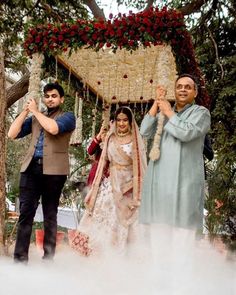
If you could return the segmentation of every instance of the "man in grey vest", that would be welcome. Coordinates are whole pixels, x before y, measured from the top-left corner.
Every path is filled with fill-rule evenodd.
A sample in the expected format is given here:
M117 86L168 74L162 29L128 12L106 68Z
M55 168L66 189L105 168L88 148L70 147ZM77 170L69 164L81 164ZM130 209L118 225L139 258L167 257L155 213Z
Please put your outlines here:
M31 143L21 166L20 189L19 193L20 207L20 212L14 256L14 261L27 263L33 221L41 196L44 221L44 241L43 245L44 253L43 259L51 259L54 257L56 245L57 221L57 213L61 192L69 172L69 159L68 150L70 138L72 133L75 128L75 117L73 113L69 112L63 112L61 106L64 101L64 90L58 83L49 83L43 88L44 96L44 102L47 108L47 112L40 112L34 99L29 99L23 110L11 125L7 136L12 139L21 138L31 133ZM29 112L33 115L28 117Z

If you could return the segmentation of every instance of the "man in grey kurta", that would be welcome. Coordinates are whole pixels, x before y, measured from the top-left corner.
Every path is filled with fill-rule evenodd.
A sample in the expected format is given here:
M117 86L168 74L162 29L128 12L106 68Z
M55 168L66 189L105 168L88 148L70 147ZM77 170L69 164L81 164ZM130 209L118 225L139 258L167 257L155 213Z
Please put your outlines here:
M145 177L144 178L142 196L142 202L140 210L140 223L161 223L186 228L202 229L203 217L204 193L204 170L203 153L204 139L206 134L210 128L210 112L204 107L194 104L194 100L197 95L197 85L193 78L189 75L182 75L176 80L175 89L176 102L173 110L170 104L165 98L166 91L163 86L158 86L157 91L157 97L152 106L149 112L144 118L142 122L140 131L143 136L149 138L154 137L160 114L160 110L165 116L164 125L160 145L160 156L158 160L153 161L150 159Z

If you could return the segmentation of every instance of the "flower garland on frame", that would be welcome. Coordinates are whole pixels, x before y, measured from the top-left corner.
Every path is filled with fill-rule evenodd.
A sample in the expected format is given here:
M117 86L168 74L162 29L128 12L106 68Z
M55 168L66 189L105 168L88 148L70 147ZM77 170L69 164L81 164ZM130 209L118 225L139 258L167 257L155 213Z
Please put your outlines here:
M164 45L161 51L160 49L160 53L158 58L159 60L157 64L158 71L160 74L158 83L166 88L167 92L166 99L171 96L170 95L170 94L175 95L173 93L174 85L172 85L173 81L175 81L175 77L169 77L170 73L176 72L176 70L174 71L170 71L170 69L175 69L175 62L172 57L171 50L170 46L165 47ZM150 151L149 156L152 161L155 161L159 159L160 155L160 147L161 137L163 130L165 117L163 113L159 112L158 120L156 132L153 141L152 147Z
M40 53L34 53L32 56L32 60L31 64L30 73L29 84L27 97L33 98L37 100L38 101L41 96L40 93L40 86L42 70L42 64L44 59L44 55Z

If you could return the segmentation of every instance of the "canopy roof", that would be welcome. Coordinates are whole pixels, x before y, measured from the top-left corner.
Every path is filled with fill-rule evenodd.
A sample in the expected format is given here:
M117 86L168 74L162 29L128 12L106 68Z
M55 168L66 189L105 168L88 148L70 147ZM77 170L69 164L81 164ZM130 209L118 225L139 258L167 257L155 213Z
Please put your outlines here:
M176 66L174 57L170 46L159 45L146 48L140 48L132 53L124 49L118 49L115 54L110 48L105 48L97 52L91 49L81 49L71 54L63 54L58 57L59 61L72 71L96 93L108 103L127 102L135 102L148 101L154 98L156 85L164 82L168 88L167 99L174 100L174 83L176 76ZM161 75L162 70L159 66L165 62L165 73ZM166 84L163 80L164 76L166 79Z
M28 31L24 46L29 56L35 53L43 53L47 55L54 55L60 63L70 70L99 96L105 101L110 102L126 101L137 102L148 101L154 98L156 85L164 81L168 89L168 99L173 99L174 82L177 74L188 73L194 75L199 81L200 89L197 103L208 106L210 101L204 86L204 81L202 77L194 55L194 51L190 36L186 29L182 15L178 11L172 10L153 8L147 11L135 14L131 12L127 15L120 15L107 21L101 20L90 21L80 20L73 23L64 23L37 25Z

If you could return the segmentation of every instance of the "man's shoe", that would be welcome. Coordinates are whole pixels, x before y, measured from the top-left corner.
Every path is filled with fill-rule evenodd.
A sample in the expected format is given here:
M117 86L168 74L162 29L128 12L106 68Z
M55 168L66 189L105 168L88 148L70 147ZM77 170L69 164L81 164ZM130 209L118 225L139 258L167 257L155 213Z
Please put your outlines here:
M53 256L51 255L43 255L42 258L44 261L53 261Z
M24 257L14 257L14 263L18 264L22 264L27 265L28 263L28 259Z

